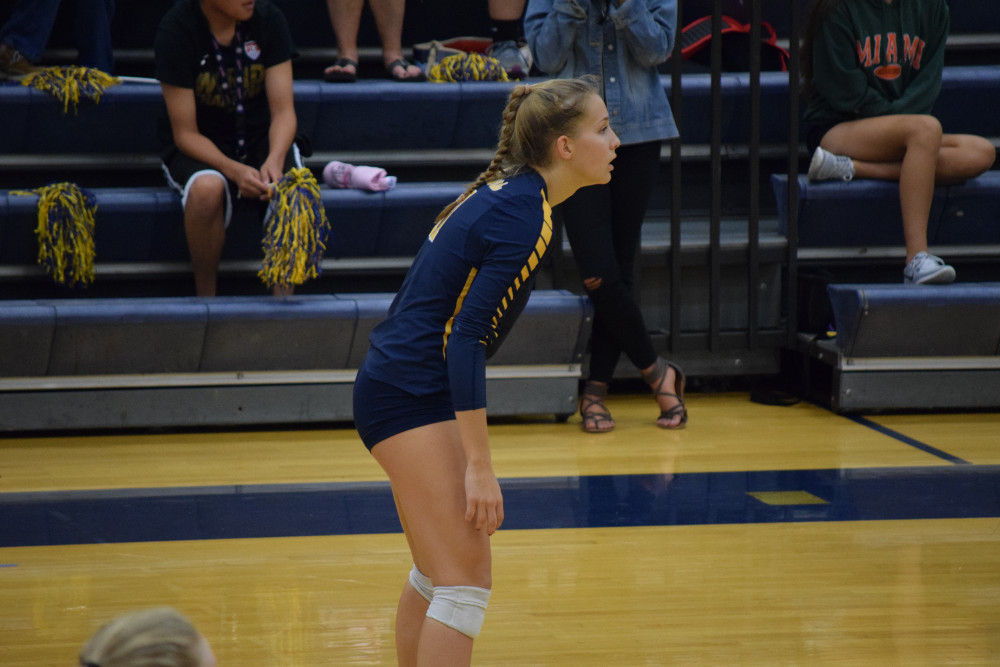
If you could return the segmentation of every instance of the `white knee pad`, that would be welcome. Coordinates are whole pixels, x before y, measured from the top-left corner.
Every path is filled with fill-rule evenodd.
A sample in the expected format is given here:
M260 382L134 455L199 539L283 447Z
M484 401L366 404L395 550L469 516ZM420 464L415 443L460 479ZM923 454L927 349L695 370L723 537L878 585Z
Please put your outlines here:
M423 574L414 563L409 575L409 583L419 594L429 602L433 599L433 587L430 578Z
M432 600L426 615L431 618L474 639L479 635L485 616L485 612L491 592L489 589L469 586L438 586L433 588Z

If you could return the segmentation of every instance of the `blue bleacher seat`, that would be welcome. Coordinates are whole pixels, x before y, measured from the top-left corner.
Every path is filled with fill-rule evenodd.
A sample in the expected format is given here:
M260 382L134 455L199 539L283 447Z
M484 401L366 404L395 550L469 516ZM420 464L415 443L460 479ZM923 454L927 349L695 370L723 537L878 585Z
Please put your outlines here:
M897 183L871 180L812 182L803 175L798 177L799 196L798 229L800 247L850 247L899 246L904 244ZM1000 171L993 170L963 184L936 187L928 227L928 243L932 245L965 244L1000 244L1000 209L996 206L1000 193ZM789 218L787 204L788 180L786 174L773 174L771 178L778 207L779 231L787 233Z
M295 97L300 131L311 137L314 151L395 151L458 148L493 148L496 143L501 113L512 83L482 82L401 85L373 78L347 86L311 80L295 81ZM99 104L81 102L78 112L63 115L59 103L44 93L13 84L0 85L0 99L6 120L0 130L0 154L156 154L158 150L157 127L163 104L158 84L128 83L108 89ZM943 73L942 92L934 111L948 132L964 132L993 137L1000 136L1000 119L984 110L1000 105L1000 68L986 66L948 67ZM684 74L680 140L686 144L707 144L711 139L711 82L709 74ZM720 83L723 101L721 134L723 143L746 143L749 135L749 76L744 73L723 73ZM765 71L761 76L761 142L780 143L787 141L788 123L787 73ZM669 76L660 77L669 95L671 83Z
M441 209L464 191L465 183L410 183L382 192L322 188L322 196L333 231L333 240L326 255L330 258L405 257L415 254ZM178 193L164 188L100 188L92 190L98 203L95 218L96 262L187 262L188 254L183 228L183 216ZM35 238L37 197L11 194L8 190L0 192L0 265L27 265L35 263L38 243ZM261 232L250 230L225 248L224 259L259 259L261 255Z
M190 373L199 370L200 352L208 320L208 311L205 304L197 299L117 299L85 300L69 299L38 302L54 308L56 325L46 375L62 376L127 373Z
M404 87L390 81L368 80L349 85L322 84L317 99L308 98L296 91L297 109L315 104L317 109L315 125L311 129L307 126L299 127L311 136L315 150L350 150L438 148L457 147L454 140L462 84L444 85L414 83ZM493 142L497 139L494 131Z
M4 121L0 134L0 154L119 153L154 152L158 150L157 120L163 106L161 88L157 83L124 84L107 89L98 104L82 99L76 112L63 113L62 104L47 93L14 83L0 84L0 105L4 110Z
M1000 243L1000 171L992 170L975 179L947 187L947 196L936 227L928 230L930 243L937 244L995 245Z
M56 314L54 305L27 300L3 302L2 309L3 323L0 327L0 349L5 351L0 356L0 377L42 376L47 373L56 323Z
M166 373L209 373L255 371L301 371L357 368L367 348L368 333L386 315L394 293L359 293L328 295L131 298L95 298L0 301L0 341L6 350L0 363L0 377L29 377ZM489 364L579 364L581 359L591 311L587 297L560 290L536 290L502 351Z
M965 356L990 357L1000 354L1000 283L958 283L950 285L909 285L895 284L835 284L828 287L837 329L836 343L845 357L884 358L946 356L950 357Z
M201 351L199 370L206 372L338 369L347 367L350 349L354 338L357 309L353 300L324 295L302 295L294 298L238 297L205 300L208 316L208 325L199 347Z
M353 375L367 351L370 329L385 317L393 293L198 298L64 299L47 301L19 300L0 302L0 431L78 428L139 427L179 425L287 423L350 419ZM488 362L487 385L491 414L571 414L575 409L577 385L592 314L588 298L565 291L536 290L501 352Z

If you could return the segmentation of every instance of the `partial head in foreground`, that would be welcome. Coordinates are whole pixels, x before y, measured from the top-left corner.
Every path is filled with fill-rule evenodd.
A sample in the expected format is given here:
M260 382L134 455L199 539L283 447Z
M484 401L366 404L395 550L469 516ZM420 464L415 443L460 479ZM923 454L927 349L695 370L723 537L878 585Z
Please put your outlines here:
M79 666L84 667L215 667L216 661L207 641L187 618L174 609L166 607L130 612L114 619L102 627L86 642L79 655Z

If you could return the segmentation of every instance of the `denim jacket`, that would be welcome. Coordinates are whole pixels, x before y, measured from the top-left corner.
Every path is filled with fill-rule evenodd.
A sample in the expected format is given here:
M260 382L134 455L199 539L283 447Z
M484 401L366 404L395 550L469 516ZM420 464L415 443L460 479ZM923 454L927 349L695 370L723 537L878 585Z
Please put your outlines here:
M603 97L608 108L612 128L625 145L677 137L678 132L657 67L671 55L676 33L677 0L626 0L620 6L616 0L528 0L524 21L525 34L537 67L553 77L568 78L591 74L597 75Z

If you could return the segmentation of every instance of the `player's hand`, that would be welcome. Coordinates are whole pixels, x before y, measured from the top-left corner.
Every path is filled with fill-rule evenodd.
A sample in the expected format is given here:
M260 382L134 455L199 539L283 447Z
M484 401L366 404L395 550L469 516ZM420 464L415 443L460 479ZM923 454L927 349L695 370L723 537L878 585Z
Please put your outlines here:
M467 503L465 519L473 523L477 531L485 529L488 535L493 535L503 522L503 501L500 487L495 475L489 466L467 466L465 482Z

